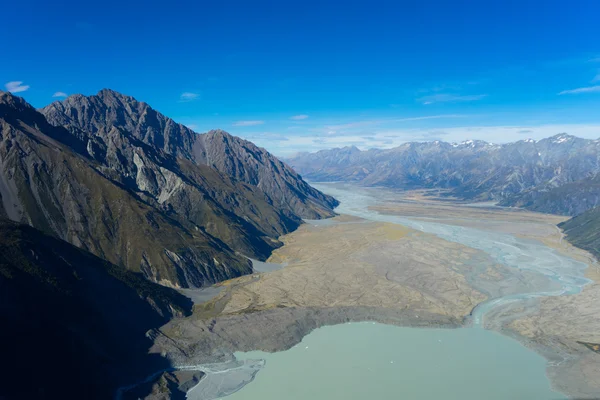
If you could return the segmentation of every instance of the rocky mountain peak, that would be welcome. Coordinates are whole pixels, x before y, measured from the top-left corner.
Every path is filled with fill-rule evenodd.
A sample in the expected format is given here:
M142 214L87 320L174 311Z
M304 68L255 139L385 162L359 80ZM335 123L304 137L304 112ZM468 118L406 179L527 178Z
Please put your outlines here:
M99 137L106 142L115 140L114 135L124 135L143 142L169 154L180 156L191 159L191 151L196 134L188 128L157 112L145 102L138 101L134 98L109 89L103 89L95 95L88 96L78 95L73 95L62 101L55 102L40 110L53 125L60 125L80 129Z
M22 97L16 96L9 92L4 91L0 91L0 105L11 107L16 109L19 108L19 109L32 108Z

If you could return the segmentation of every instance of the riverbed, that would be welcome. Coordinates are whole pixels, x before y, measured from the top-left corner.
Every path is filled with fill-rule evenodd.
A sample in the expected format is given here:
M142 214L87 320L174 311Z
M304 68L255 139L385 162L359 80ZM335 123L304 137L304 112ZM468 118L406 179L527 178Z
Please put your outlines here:
M341 216L325 221L308 221L296 231L281 238L285 246L273 252L267 268L257 268L257 274L224 283L223 290L185 321L174 321L161 329L166 339L157 338L155 351L167 354L177 366L205 371L208 375L187 394L190 400L211 400L216 398L253 399L266 391L277 397L285 387L309 387L313 391L308 398L325 399L342 387L356 394L366 386L383 398L396 398L403 394L410 398L435 398L435 388L446 388L445 398L492 398L494 392L510 398L564 399L558 391L583 398L598 397L600 382L592 378L600 365L600 356L589 350L598 342L599 325L590 317L590 304L598 304L599 289L585 274L590 255L567 245L556 227L561 217L497 208L490 204L479 207L442 202L406 200L401 193L342 184L315 184L317 188L338 198L342 202L337 210ZM349 356L355 354L372 370L385 365L402 374L402 385L381 375L357 367ZM319 373L320 379L295 368L309 361ZM287 371L285 385L280 384L279 371ZM350 321L374 321L366 324L346 324ZM336 348L337 358L325 350ZM426 382L440 384L432 388ZM470 378L471 386L462 383ZM426 379L422 373L431 370Z

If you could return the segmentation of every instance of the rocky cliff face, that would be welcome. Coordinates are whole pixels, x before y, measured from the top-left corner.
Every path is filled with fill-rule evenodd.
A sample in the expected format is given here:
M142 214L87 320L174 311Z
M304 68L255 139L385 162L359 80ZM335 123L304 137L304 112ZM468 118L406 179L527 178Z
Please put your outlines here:
M267 194L273 204L289 213L308 219L318 219L333 216L332 209L339 204L335 199L313 188L308 184L290 167L263 149L248 141L233 136L221 130L214 130L198 136L193 148L194 160L198 163L212 166L221 172L238 180L257 187Z
M4 214L10 219L28 224L91 252L113 263L135 271L141 271L151 280L170 285L197 286L250 272L251 267L248 261L238 256L224 243L192 223L182 223L134 192L112 175L104 171L101 164L77 154L68 146L58 141L71 142L71 137L66 129L53 127L38 113L21 99L9 94L1 94L0 99L0 126L2 134L0 142L0 191Z
M600 141L580 139L566 134L561 134L539 141L527 140L501 145L478 141L468 141L458 144L445 143L440 141L424 143L407 143L394 149L361 151L356 148L346 148L320 151L316 153L301 153L287 162L309 179L317 181L351 181L367 185L378 185L397 188L449 188L452 195L471 200L499 200L505 205L518 205L533 209L545 210L563 214L574 214L597 204L594 199L583 200L587 197L597 195L588 193L573 197L580 205L573 207L559 201L560 195L557 188L586 179L591 179L600 172Z
M200 135L154 110L147 104L110 90L106 89L93 96L74 95L61 102L56 102L40 110L52 125L69 127L73 132L84 132L87 137L89 153L94 153L111 168L118 168L123 161L114 153L121 152L130 163L136 161L123 152L131 146L131 142L141 143L181 160L185 159L197 165L210 166L225 176L259 189L266 201L293 219L329 217L333 215L331 208L337 205L336 200L312 188L293 170L263 149L259 148L252 143L233 136L221 130L212 131ZM122 174L132 171L118 171ZM139 159L136 165L143 163Z
M145 357L152 340L145 337L146 332L167 322L171 317L190 315L192 302L174 290L149 282L140 274L135 274L33 228L0 218L0 317L2 324L0 339L8 344L3 351L3 361L7 365L0 377L0 397L14 399L78 399L82 398L99 399L111 398L116 386L134 379L140 379L157 367L169 365L164 359Z
M0 195L2 199L2 214L13 220L26 223L68 241L113 263L144 274L153 281L175 286L201 286L251 272L251 264L244 256L264 259L280 244L277 237L294 229L301 223L301 217L290 207L283 207L259 187L230 176L210 166L194 161L195 134L154 111L147 105L111 91L101 91L96 97L72 96L63 103L54 103L39 113L21 99L8 93L0 93L0 126L2 130L0 145ZM306 184L295 174L297 188ZM279 180L263 171L266 180ZM309 196L299 191L296 195L298 199ZM294 204L295 199L286 199L287 203Z

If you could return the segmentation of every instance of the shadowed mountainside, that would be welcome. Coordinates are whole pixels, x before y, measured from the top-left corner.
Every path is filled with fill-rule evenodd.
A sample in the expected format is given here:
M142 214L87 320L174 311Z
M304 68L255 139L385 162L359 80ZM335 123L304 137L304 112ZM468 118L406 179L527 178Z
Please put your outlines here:
M6 345L2 353L4 367L0 379L0 397L12 399L73 399L77 398L110 399L117 385L142 377L157 368L169 366L165 359L146 355L151 342L145 335L148 330L161 326L172 317L190 315L192 302L174 290L150 282L140 274L124 270L70 244L45 234L31 227L0 218L0 317L2 321L0 337Z
M600 208L596 207L560 224L559 226L564 232L568 241L574 245L590 252L598 259L600 259Z

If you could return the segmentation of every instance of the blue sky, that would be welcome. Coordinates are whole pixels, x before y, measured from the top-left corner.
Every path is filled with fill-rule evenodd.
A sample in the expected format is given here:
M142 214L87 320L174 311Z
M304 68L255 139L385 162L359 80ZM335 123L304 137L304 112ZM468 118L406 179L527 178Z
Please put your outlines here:
M494 5L487 1L272 1L118 2L18 1L2 4L3 33L0 84L39 107L73 93L93 94L106 87L131 95L199 132L218 127L251 140L279 155L354 144L362 148L389 147L411 140L448 140L481 139L496 142L538 138L564 132L595 139L600 136L600 1L501 1Z

